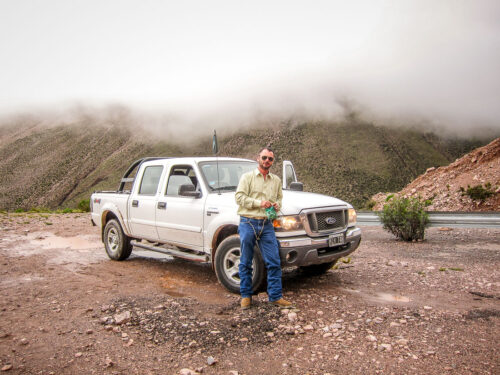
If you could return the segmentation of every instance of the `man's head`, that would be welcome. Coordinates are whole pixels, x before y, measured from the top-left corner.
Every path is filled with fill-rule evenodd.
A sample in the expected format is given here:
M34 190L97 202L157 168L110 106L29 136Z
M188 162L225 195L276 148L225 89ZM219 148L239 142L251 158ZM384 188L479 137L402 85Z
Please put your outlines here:
M263 147L259 152L259 154L257 160L259 164L259 168L265 171L268 171L271 167L274 161L274 154L273 150L269 147Z

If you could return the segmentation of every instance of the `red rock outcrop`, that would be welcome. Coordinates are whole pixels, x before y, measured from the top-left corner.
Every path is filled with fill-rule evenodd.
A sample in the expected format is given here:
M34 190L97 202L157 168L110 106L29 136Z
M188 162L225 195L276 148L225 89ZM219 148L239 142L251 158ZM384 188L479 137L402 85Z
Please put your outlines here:
M500 211L500 137L487 145L476 149L447 166L436 168L430 168L423 174L418 177L397 194L404 196L420 197L425 200L433 201L427 210L432 211ZM493 195L483 201L473 200L460 189L480 185L484 187L487 183L491 184L490 190L494 191ZM371 197L376 203L372 210L381 210L389 193L379 193Z

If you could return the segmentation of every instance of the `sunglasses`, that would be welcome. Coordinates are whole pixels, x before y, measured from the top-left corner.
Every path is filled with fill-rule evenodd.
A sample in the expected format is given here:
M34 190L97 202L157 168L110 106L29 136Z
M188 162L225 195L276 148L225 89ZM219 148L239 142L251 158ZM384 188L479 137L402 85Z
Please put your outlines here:
M269 157L264 155L265 156L261 156L261 157L263 161L269 160L271 162L275 161L274 160L274 158L273 157Z

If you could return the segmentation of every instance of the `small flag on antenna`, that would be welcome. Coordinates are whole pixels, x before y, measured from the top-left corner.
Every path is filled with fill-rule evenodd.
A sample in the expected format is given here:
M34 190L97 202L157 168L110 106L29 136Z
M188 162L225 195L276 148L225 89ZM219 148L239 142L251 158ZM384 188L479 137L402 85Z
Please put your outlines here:
M213 140L213 144L212 146L214 155L216 155L218 152L219 151L218 146L216 131L214 129Z

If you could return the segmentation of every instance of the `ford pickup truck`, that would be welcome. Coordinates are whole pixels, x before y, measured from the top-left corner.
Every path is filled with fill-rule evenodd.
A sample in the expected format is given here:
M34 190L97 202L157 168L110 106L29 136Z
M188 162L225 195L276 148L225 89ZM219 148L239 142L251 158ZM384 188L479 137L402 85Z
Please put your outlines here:
M240 254L240 244L237 232L239 220L234 196L241 175L257 167L257 162L245 159L220 157L187 157L183 158L146 158L138 160L131 165L121 180L117 191L103 191L93 193L90 200L92 224L100 228L105 249L109 257L114 260L126 260L134 247L158 252L173 256L200 262L210 262L220 283L231 292L239 293L239 281L238 269ZM298 267L310 274L321 274L330 269L338 259L352 253L359 245L362 231L356 227L356 213L352 206L341 200L327 196L303 191L303 186L297 179L293 164L283 160L282 182L283 186L282 208L277 219L273 222L278 240L282 267ZM253 287L255 292L264 286L266 279L265 266L257 248L253 266Z

